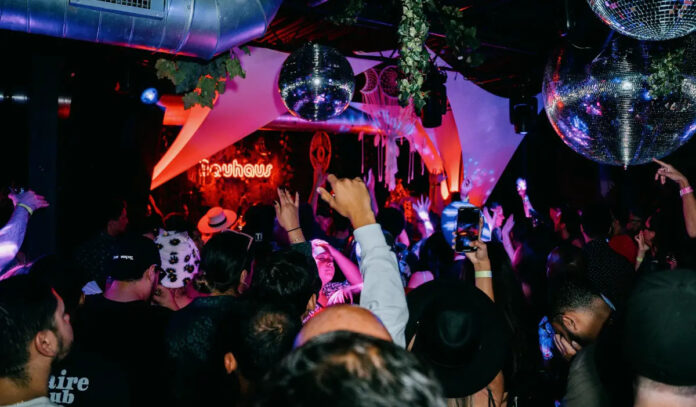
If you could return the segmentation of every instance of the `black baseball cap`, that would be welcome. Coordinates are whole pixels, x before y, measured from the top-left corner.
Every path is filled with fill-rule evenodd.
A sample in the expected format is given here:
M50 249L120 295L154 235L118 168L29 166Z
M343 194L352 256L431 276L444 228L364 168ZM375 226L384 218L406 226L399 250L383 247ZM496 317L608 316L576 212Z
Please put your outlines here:
M696 386L696 352L692 351L696 339L696 270L669 270L648 274L638 282L628 303L624 334L624 350L626 358L630 361L637 373L652 380L674 386Z
M107 264L107 270L108 274L112 279L120 281L136 280L141 278L146 270L153 265L161 266L161 260L159 251L155 243L151 240L145 237L136 235L124 237L118 240L116 251L109 260Z

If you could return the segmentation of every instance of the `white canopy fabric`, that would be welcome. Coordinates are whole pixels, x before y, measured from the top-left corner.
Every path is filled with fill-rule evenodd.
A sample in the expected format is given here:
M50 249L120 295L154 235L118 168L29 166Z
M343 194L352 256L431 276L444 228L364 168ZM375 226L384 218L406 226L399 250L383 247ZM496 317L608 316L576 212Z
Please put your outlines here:
M213 110L197 106L192 108L185 123L176 139L154 168L151 189L154 189L195 165L202 159L207 158L252 133L287 112L280 97L277 86L280 69L289 54L262 48L250 47L250 55L239 53L242 66L246 72L246 78L237 78L228 82L226 92L219 97ZM377 61L348 58L354 72L358 74L379 63Z

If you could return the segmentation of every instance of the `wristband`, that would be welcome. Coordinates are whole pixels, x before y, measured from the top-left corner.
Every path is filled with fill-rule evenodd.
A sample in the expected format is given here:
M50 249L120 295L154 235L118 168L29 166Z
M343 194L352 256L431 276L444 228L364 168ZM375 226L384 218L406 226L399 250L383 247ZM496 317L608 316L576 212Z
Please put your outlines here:
M475 278L492 278L492 271L488 270L483 270L485 271L475 271Z
M644 257L637 257L636 260L636 262L640 263L641 262L644 260Z
M690 193L693 193L694 191L692 187L690 186L689 186L682 188L680 191L680 196L682 197Z
M27 205L23 203L19 203L18 202L17 207L21 207L23 208L28 212L30 216L34 214L33 213L34 211Z
M296 227L296 228L285 231L288 233L293 232L293 231L301 229L301 227Z

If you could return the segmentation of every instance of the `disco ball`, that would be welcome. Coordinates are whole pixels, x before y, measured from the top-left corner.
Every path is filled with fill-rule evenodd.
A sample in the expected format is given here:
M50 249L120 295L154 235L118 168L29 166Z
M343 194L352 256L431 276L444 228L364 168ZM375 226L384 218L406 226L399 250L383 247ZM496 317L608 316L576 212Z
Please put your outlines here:
M696 129L696 85L693 64L682 64L684 68L673 92L659 92L649 84L650 75L654 72L650 61L660 61L667 51L652 43L639 42L617 35L595 59L590 61L579 52L563 47L550 61L544 74L543 94L546 113L552 125L565 144L585 157L600 163L623 166L648 163L654 157L659 158L669 154L687 141ZM695 47L690 44L685 50L685 61L693 61Z
M312 121L323 121L339 115L347 108L352 99L355 87L355 78L350 64L347 59L336 50L330 47L313 44L305 44L289 56L284 63L280 73L278 85L282 100L286 107L293 115Z
M659 41L677 38L687 35L696 29L696 11L692 0L587 0L590 6L600 19L613 29L621 33L640 40Z

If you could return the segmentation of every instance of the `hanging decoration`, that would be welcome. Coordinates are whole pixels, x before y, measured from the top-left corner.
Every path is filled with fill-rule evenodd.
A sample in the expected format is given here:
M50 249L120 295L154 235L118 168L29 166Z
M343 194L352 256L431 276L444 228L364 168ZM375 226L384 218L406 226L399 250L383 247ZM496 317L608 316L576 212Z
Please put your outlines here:
M684 51L671 50L658 43L643 43L616 35L593 61L569 47L563 48L550 60L545 73L543 91L546 112L555 130L567 145L584 156L600 163L623 166L642 164L669 154L690 139L696 129L696 70L692 62L696 56L696 50L691 41L683 41Z
M314 134L310 144L310 161L316 173L319 169L323 174L327 173L330 164L332 152L331 141L328 134L322 131L319 131Z
M399 0L384 3L386 7L401 8L401 17L397 32L399 40L400 49L398 62L401 78L398 83L399 95L399 101L402 107L413 105L418 113L425 104L427 93L422 88L429 69L430 57L425 45L431 27L436 26L441 27L444 32L445 40L462 64L473 67L479 66L483 61L482 55L476 52L480 45L475 27L468 26L464 20L461 7L446 4L447 2L436 0ZM327 18L335 24L350 25L358 21L359 14L363 11L366 5L365 0L347 0L341 12Z
M200 62L193 60L180 60L165 58L158 59L155 66L158 79L169 79L176 87L176 94L183 94L184 109L189 109L195 105L212 108L217 97L225 92L227 80L237 77L245 78L246 74L237 56L233 50L228 53L224 53L210 61ZM248 48L244 47L240 49L249 54Z
M375 146L380 154L383 150L382 158L378 153L379 181L385 183L390 191L396 187L396 174L398 170L398 161L399 149L396 142L405 138L409 140L410 149L414 151L414 145L410 137L416 129L416 118L411 105L404 108L399 105L399 93L397 81L399 73L396 66L386 66L378 75L374 69L366 71L366 85L361 91L364 104L364 109L374 120L381 133L375 137Z
M601 20L615 30L623 34L640 40L659 41L672 39L684 36L696 30L696 9L692 0L587 0L589 5Z
M284 63L281 70L278 83L281 98L288 111L298 117L311 121L323 121L339 115L346 109L352 99L355 88L355 80L353 71L349 61L334 48L311 43L307 43L291 54Z

